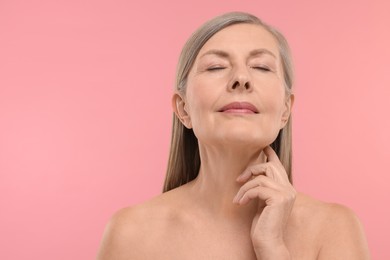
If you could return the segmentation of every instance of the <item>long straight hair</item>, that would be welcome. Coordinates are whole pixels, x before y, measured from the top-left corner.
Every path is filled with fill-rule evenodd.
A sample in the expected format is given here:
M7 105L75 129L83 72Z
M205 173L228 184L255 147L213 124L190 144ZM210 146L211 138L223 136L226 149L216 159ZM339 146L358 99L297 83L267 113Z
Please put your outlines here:
M285 38L278 30L263 22L255 16L248 13L238 12L231 12L214 18L205 23L193 33L184 46L181 52L177 66L175 88L180 94L185 95L188 75L200 50L207 41L215 34L221 30L231 25L242 23L253 24L261 26L273 35L277 41L281 58L283 71L285 89L288 96L292 94L293 74L292 61L289 47ZM194 180L198 175L201 163L199 152L198 141L192 129L187 129L173 112L173 122L170 151L166 176L163 188L163 193ZM292 128L291 130L292 121L291 114L285 127L280 130L277 137L271 146L277 154L287 173L290 183L292 183Z

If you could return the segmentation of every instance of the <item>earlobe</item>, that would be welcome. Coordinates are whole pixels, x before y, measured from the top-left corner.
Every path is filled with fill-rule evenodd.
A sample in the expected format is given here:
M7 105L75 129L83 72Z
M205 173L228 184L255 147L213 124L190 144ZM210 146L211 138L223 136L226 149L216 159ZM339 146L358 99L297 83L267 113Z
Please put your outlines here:
M186 103L184 99L182 98L180 94L176 93L175 93L172 98L172 107L174 112L178 118L186 128L191 129L192 127L190 117L186 109Z

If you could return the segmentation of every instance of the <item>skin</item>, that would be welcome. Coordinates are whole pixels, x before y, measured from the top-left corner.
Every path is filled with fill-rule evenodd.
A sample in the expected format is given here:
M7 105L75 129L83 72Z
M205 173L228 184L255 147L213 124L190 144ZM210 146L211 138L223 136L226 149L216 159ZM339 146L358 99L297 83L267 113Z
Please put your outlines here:
M185 96L175 92L172 100L173 108L178 117L187 128L192 128L199 141L199 149L202 164L197 179L141 204L120 210L112 218L106 228L97 259L290 259L369 259L369 252L361 223L351 210L341 205L321 202L299 192L289 183L286 172L278 157L269 145L274 141L278 133L286 124L290 115L294 99L294 95L286 95L283 83L283 74L277 43L273 36L259 25L237 24L228 27L215 34L201 49L189 74ZM248 111L219 112L222 107L234 101L251 102L260 113L243 113ZM259 49L268 50L254 53Z

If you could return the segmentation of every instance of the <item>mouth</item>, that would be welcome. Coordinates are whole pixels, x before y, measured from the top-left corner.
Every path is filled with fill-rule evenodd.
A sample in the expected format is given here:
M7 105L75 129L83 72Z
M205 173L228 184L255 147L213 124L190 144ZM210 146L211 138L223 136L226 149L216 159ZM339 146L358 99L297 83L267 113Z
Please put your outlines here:
M259 112L257 108L252 104L248 102L233 102L231 103L226 105L219 110L217 111L219 112L230 113L234 113L253 114L258 114Z

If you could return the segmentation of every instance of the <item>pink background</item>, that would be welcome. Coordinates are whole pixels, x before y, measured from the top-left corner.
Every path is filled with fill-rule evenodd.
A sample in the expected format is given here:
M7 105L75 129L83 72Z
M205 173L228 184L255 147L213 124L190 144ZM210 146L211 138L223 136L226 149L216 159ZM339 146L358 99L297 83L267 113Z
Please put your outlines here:
M322 200L345 204L357 213L364 225L373 259L390 259L388 240L390 212L389 207L389 149L390 47L388 1L282 1L153 1L35 1L1 0L0 8L0 259L95 259L104 227L112 214L120 208L144 201L160 193L166 169L171 127L170 99L173 87L175 67L180 50L192 31L208 19L227 11L249 11L282 30L291 44L296 67L294 122L294 174L297 189Z

